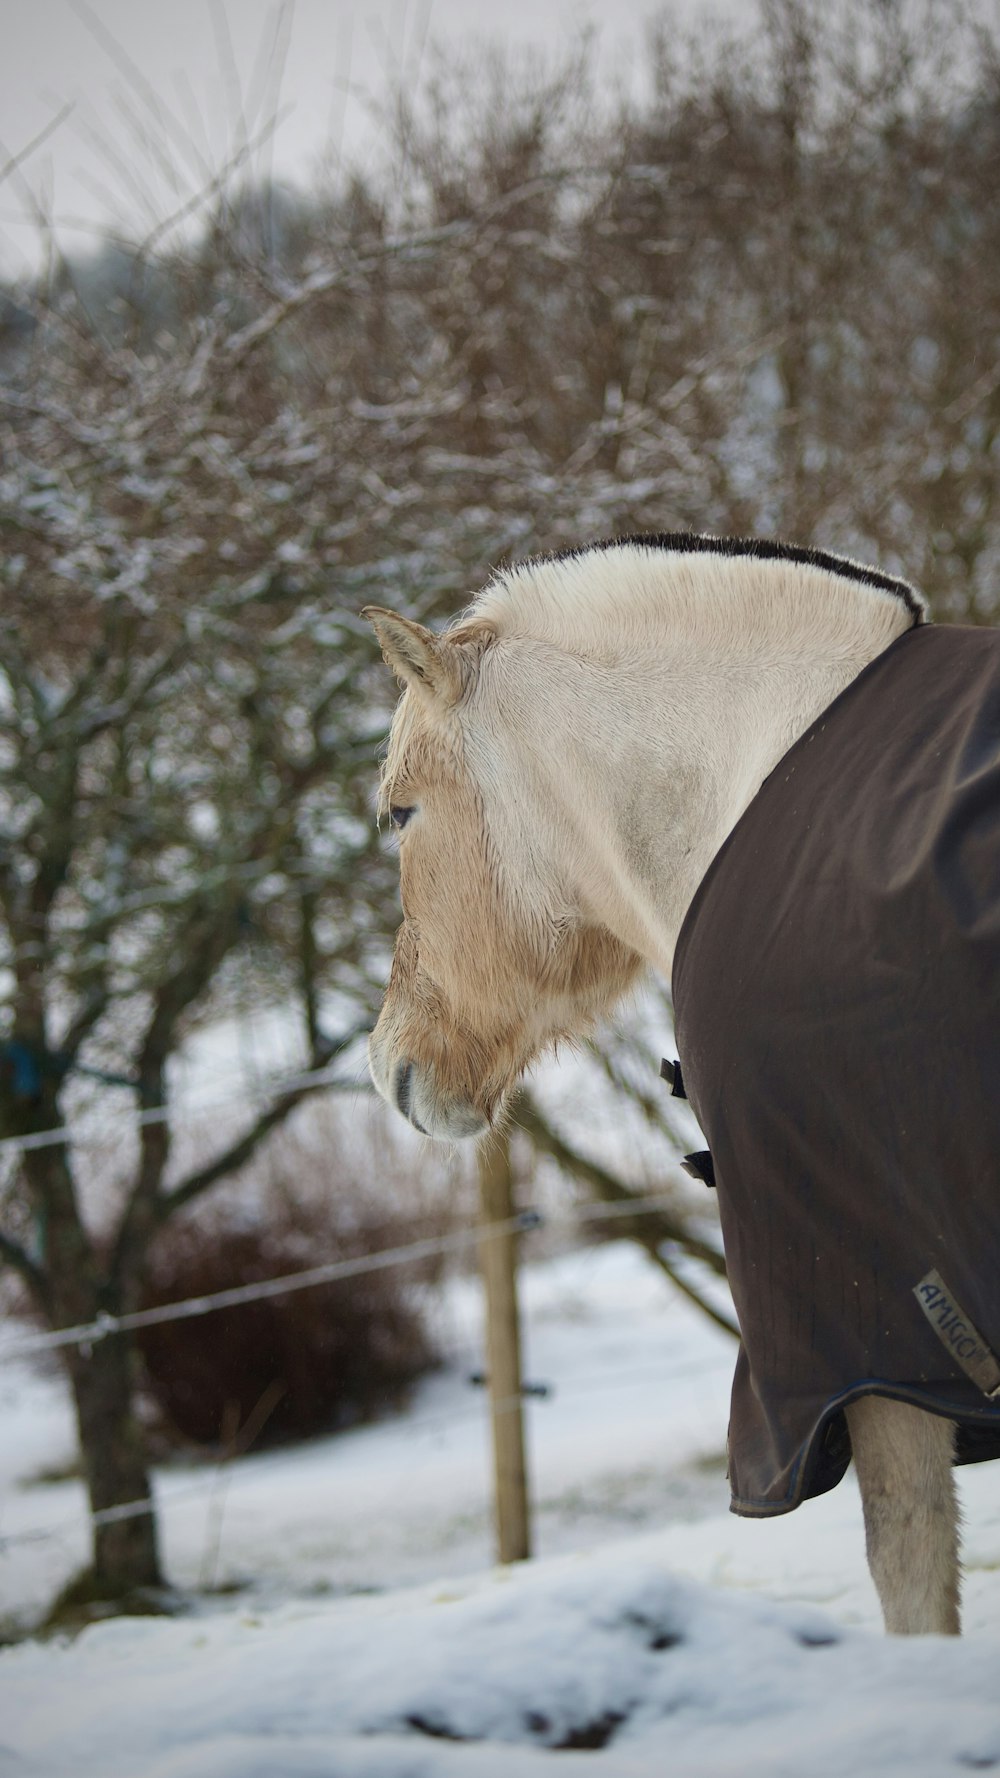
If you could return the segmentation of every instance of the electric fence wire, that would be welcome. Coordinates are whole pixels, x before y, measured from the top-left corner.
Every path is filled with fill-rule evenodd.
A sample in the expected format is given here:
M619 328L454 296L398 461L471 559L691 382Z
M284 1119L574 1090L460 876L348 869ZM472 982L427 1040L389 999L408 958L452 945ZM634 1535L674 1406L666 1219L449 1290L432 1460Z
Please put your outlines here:
M363 1078L346 1078L331 1065L285 1077L276 1081L259 1096L244 1089L181 1108L174 1104L164 1104L131 1114L132 1122L142 1126L167 1122L182 1110L186 1121L196 1121L234 1105L261 1104L279 1100L289 1094L314 1089L349 1091L365 1093L371 1090ZM108 1132L90 1132L73 1125L65 1124L42 1131L0 1138L0 1154L34 1150L70 1142L75 1147L103 1148L111 1141Z
M95 1525L114 1523L171 1509L176 1502L197 1498L217 1487L220 1467L231 1476L251 1461L250 1454L235 1458L225 1457L206 1474L168 1487L155 1499L147 1497L59 1521L55 1526L37 1527L0 1536L0 1559L9 1550L22 1545L64 1541L84 1523ZM575 1377L571 1384L559 1388L559 1400L598 1395L612 1387L617 1397L623 1389L648 1388L651 1382L668 1382L679 1377L708 1376L721 1367L728 1377L732 1367L728 1352L724 1360L704 1359L694 1365L688 1362L671 1367L651 1364L623 1379L609 1368ZM514 1412L534 1400L545 1403L550 1397L515 1396L486 1404L480 1409L438 1411L412 1418L407 1427L408 1434L415 1442L424 1436L483 1422L484 1416ZM398 1483L394 1479L386 1492L394 1492Z
M578 1205L568 1214L544 1217L534 1210L523 1210L510 1218L315 1267L302 1271L120 1317L103 1315L94 1322L21 1339L3 1348L4 1359L19 1358L75 1343L85 1351L93 1342L119 1331L176 1319L190 1318L266 1297L274 1297L335 1280L410 1263L418 1259L464 1250L486 1240L548 1228L560 1228L625 1217L674 1205L670 1194L657 1193L615 1204L591 1203ZM88 1516L92 1524L110 1523L147 1515L156 1509L153 1500L145 1498L95 1511ZM38 1528L0 1536L0 1554L20 1544L57 1540L76 1525L76 1519L56 1528ZM433 1416L414 1424L414 1432L442 1426L479 1417L464 1413ZM169 1490L170 1502L182 1495L202 1493L216 1484L215 1474ZM512 1411L522 1404L522 1397L490 1405L493 1413Z
M579 1223L630 1216L674 1205L674 1198L662 1193L611 1204L597 1203L580 1205L567 1217L543 1217L538 1211L525 1209L506 1220L459 1230L354 1257L330 1261L312 1268L116 1316L103 1310L93 1321L20 1338L4 1347L4 1358L18 1358L66 1346L77 1346L86 1353L93 1344L120 1331L132 1331L177 1320L194 1318L225 1309L450 1253L477 1245L481 1241L511 1234L523 1234L541 1227L572 1227Z
M7 1357L19 1357L59 1347L76 1346L86 1353L96 1342L120 1331L129 1331L182 1319L190 1319L225 1309L290 1293L440 1255L474 1245L479 1239L526 1231L540 1224L535 1212L524 1212L505 1221L434 1237L348 1259L332 1261L301 1271L116 1316L102 1311L93 1321L19 1339L7 1351Z

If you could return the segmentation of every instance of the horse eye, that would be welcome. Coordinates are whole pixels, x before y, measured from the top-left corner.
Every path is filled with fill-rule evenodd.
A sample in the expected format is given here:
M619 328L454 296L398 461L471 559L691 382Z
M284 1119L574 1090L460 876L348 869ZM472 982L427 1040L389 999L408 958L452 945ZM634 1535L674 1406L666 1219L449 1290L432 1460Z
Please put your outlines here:
M392 806L389 811L390 824L397 830L404 828L414 811L413 807Z

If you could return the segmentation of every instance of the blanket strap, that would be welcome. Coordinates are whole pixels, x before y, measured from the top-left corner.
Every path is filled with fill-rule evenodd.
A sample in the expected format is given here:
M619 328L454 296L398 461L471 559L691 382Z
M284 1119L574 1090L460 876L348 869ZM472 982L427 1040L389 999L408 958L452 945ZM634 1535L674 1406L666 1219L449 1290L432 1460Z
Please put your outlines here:
M679 1060L670 1061L663 1057L660 1066L660 1077L669 1083L671 1087L671 1096L686 1099L681 1068Z
M706 1150L690 1154L684 1157L680 1163L681 1168L692 1177L699 1180L710 1188L714 1188L716 1184L713 1159L710 1151Z
M703 1150L685 1156L680 1163L683 1170L712 1189L716 1186L713 1158L709 1150ZM662 1058L660 1068L660 1076L671 1086L671 1096L687 1100L680 1061Z

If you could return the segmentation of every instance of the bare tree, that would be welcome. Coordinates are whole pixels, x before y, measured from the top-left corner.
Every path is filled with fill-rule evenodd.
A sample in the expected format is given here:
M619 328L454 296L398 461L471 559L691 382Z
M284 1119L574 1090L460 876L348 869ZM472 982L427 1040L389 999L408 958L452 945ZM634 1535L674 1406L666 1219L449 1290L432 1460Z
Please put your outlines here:
M115 243L85 269L57 263L0 311L0 603L0 1136L24 1139L70 1120L87 1069L125 1082L142 1120L128 1179L100 1229L87 1223L73 1141L5 1152L0 1251L53 1326L133 1307L156 1230L252 1152L297 1104L298 1092L271 1105L197 1171L182 1172L169 1113L169 1065L194 1022L215 1015L251 984L297 1008L303 1062L321 1066L376 1002L395 914L394 872L369 819L373 760L387 705L360 608L371 597L431 621L455 611L496 562L613 533L684 528L779 532L881 558L922 580L943 614L989 618L997 611L1000 286L996 212L998 47L995 31L955 5L766 0L754 31L693 50L664 27L651 45L652 95L604 113L586 45L552 75L441 66L423 103L398 104L387 174L310 200L228 189L196 244L170 248L155 230L141 250ZM148 1474L132 1411L133 1352L121 1335L68 1355L94 1508L148 1498ZM112 1594L160 1577L153 1517L99 1522L95 1577ZM630 1184L533 1110L534 1139L593 1191L627 1192ZM673 1241L717 1270L718 1250L682 1207L676 1218L634 1229L662 1259ZM321 1013L330 985L352 1017L328 1032ZM648 1094L668 1155L677 1151L667 1111Z
M371 998L381 924L364 909L390 892L365 814L361 772L370 773L373 723L349 685L352 653L330 638L305 648L282 597L256 596L251 614L233 598L191 606L119 590L103 595L77 585L59 602L10 601L5 624L0 780L4 819L0 869L0 917L7 979L0 1050L0 1134L28 1139L9 1174L1 1251L52 1326L73 1326L138 1306L149 1244L168 1218L245 1160L305 1095L300 1086L257 1113L208 1163L180 1176L171 1166L168 1066L195 1018L222 1011L245 975L299 1009L303 1068L326 1067L351 1032L322 1028L322 991L333 978L360 1014ZM147 1496L149 1479L130 1405L134 1356L126 1334L67 1351L92 1506L98 1511ZM141 1117L128 1190L100 1228L88 1227L81 1205L75 1149L67 1139L33 1145L30 1137L65 1125L81 1073L127 1084ZM97 1582L112 1594L159 1578L152 1518L143 1514L96 1526ZM49 519L18 520L36 547ZM346 735L330 715L351 716Z

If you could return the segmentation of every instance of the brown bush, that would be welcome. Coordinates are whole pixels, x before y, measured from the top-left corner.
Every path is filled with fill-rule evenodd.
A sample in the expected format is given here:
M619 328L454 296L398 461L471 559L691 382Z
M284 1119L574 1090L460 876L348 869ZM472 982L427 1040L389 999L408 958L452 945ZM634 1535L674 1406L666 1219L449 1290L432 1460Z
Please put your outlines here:
M418 1287L429 1275L413 1267L379 1271L144 1329L139 1336L155 1433L169 1443L185 1441L212 1448L278 1443L336 1431L400 1407L415 1380L435 1365L436 1356L421 1314ZM419 1238L428 1227L376 1219L339 1229L331 1213L286 1203L273 1209L261 1226L238 1226L231 1217L191 1220L171 1226L155 1247L143 1306L151 1306L245 1285Z

